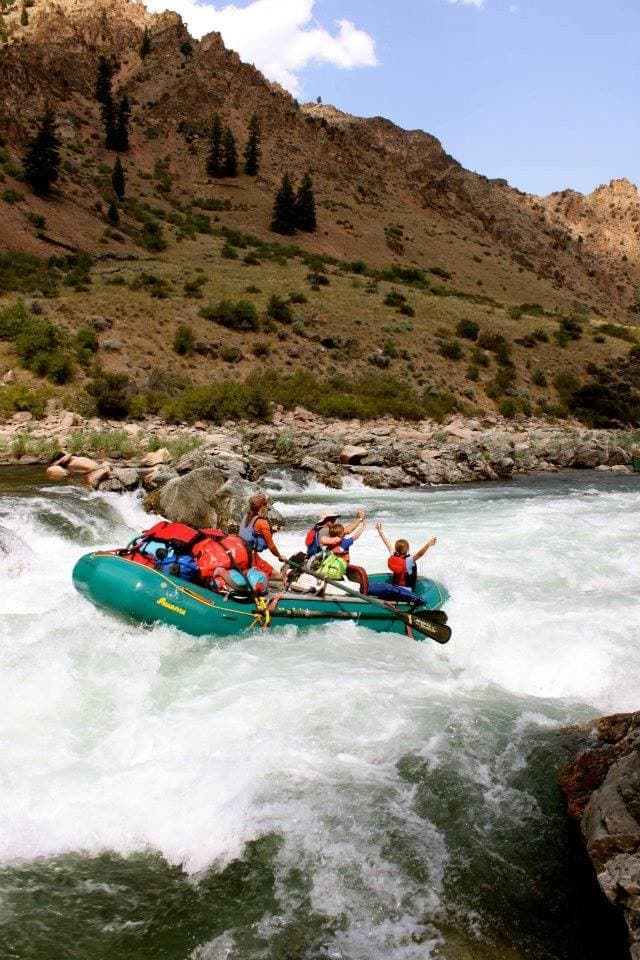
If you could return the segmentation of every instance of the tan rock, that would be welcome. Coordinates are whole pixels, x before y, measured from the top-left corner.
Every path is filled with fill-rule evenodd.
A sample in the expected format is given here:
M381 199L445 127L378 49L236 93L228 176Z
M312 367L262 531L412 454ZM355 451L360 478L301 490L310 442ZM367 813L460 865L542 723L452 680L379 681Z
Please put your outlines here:
M171 464L173 457L167 448L162 448L146 454L141 462L144 467L154 467L163 464Z
M55 479L64 479L69 475L67 470L57 464L53 464L48 467L46 471L47 478Z
M100 464L90 458L81 456L72 456L63 464L69 472L76 473L91 473L97 470L100 466Z
M366 448L350 445L346 445L342 450L340 456L340 462L347 464L359 464L362 460L369 452Z
M84 481L94 490L98 488L102 482L109 478L111 471L109 466L105 464L106 465L99 466L95 469L87 474Z

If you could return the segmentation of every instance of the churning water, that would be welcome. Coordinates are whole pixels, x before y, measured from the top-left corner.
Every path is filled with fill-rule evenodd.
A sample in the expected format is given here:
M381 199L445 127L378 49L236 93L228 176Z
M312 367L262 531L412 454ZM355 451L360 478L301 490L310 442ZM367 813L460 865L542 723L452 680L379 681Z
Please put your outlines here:
M121 544L150 522L136 500L5 476L0 499L0 525L17 535L12 554L0 557L0 705L0 955L21 960L285 960L423 960L475 958L586 960L625 956L566 827L554 777L568 750L560 728L603 712L638 708L640 677L639 479L567 474L504 485L403 492L302 490L284 478L272 478L276 502L289 521L281 546L292 553L317 510L330 502L347 514L363 503L392 536L406 535L415 547L433 533L440 539L422 569L448 585L454 638L447 648L353 627L258 632L223 647L160 627L149 629L120 622L76 595L69 579L76 557L92 547ZM372 528L357 546L357 559L373 569L383 567L384 551Z

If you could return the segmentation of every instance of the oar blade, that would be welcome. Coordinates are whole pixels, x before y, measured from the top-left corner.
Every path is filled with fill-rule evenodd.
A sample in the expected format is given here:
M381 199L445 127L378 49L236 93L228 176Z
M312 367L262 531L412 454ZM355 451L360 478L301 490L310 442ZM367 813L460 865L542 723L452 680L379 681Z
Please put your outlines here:
M452 634L451 628L446 624L440 623L413 615L410 619L410 626L440 644L446 644L450 641Z

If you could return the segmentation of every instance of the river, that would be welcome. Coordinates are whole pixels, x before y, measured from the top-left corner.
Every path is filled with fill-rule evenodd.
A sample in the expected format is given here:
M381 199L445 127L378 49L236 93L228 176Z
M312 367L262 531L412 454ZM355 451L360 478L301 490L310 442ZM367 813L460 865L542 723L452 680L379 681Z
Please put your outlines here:
M24 542L0 566L3 616L0 620L0 954L20 960L483 960L611 960L625 957L621 928L604 908L564 814L554 779L568 752L561 728L602 713L640 708L640 478L569 472L505 484L413 491L301 489L284 476L271 478L275 501L288 520L281 547L292 553L320 506L337 504L346 515L363 503L393 536L406 535L414 547L434 533L440 541L423 562L423 570L448 585L453 639L448 648L370 632L350 624L331 629L263 631L222 646L161 627L147 629L118 621L75 594L69 578L75 559L89 548L121 544L150 522L135 499L45 483L39 475L5 471L0 477L0 522ZM384 553L372 529L357 545L357 558L373 569L383 567Z

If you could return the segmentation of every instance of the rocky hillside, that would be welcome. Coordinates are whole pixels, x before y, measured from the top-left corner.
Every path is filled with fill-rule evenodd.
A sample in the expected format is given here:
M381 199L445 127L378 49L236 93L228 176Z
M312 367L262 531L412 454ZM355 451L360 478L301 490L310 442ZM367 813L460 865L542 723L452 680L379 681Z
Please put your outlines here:
M510 412L563 406L563 389L555 386L558 373L572 374L571 389L610 364L616 368L603 378L615 384L635 333L640 294L640 197L635 186L620 180L585 197L570 191L544 198L527 196L506 184L465 171L428 133L404 131L382 118L362 120L318 104L302 106L227 49L217 33L194 42L177 14L152 15L130 0L36 0L25 8L5 3L5 42L0 48L0 249L27 251L41 259L83 248L99 259L79 295L68 296L63 285L45 312L71 334L97 315L116 327L101 366L136 374L138 381L166 361L177 326L188 326L199 349L173 364L189 381L199 382L235 363L234 377L247 375L268 353L276 369L334 367L338 373L366 373L373 365L407 379L417 388L447 393L476 410L490 410L507 398ZM124 158L128 190L116 225L106 221L114 154L106 150L94 83L100 54L115 59L114 90L132 99L131 146ZM296 238L299 250L275 248L269 226L274 192L285 170L298 179L309 169L315 178L319 231ZM259 176L212 181L205 173L208 128L217 110L243 147L250 116L259 115L263 134L263 158ZM293 291L295 331L262 331L231 335L213 326L194 300L250 297L262 315L272 295L286 297ZM36 120L47 104L55 110L62 139L63 170L52 199L34 197L20 181L20 161ZM496 333L507 339L515 376L500 379L489 340ZM0 295L40 290L37 280L1 281ZM149 251L144 232L151 220L167 249ZM330 275L308 292L309 270ZM150 31L151 52L140 56L143 29ZM460 334L460 323L470 319L481 333ZM5 371L13 366L11 349L0 345Z

